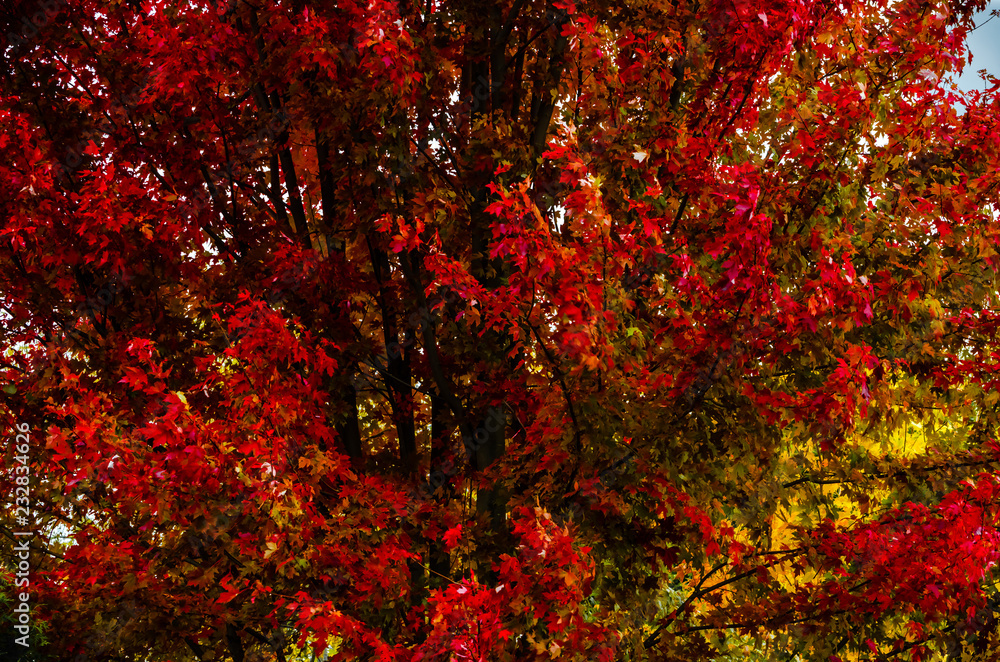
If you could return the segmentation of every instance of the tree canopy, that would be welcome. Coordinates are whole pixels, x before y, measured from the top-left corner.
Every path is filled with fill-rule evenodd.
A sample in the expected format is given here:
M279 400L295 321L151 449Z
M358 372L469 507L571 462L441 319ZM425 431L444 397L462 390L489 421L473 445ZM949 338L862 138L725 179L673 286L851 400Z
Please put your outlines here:
M999 421L1000 84L962 95L950 82L969 61L964 40L985 0L442 0L234 1L6 0L0 3L0 426L5 432L0 593L8 619L21 591L30 591L30 654L39 660L783 660L998 659ZM30 541L28 585L19 584L17 547Z

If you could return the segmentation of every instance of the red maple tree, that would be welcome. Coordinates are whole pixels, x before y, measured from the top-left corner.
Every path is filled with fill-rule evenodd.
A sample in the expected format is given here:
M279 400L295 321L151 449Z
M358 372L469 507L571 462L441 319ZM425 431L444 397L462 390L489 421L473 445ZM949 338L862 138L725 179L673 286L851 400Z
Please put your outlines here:
M27 1L0 2L0 329L4 346L0 420L30 429L26 450L11 442L1 478L5 495L2 597L18 599L14 533L30 529L31 649L39 660L294 660L324 653L337 660L698 660L723 656L831 660L996 656L998 511L998 144L997 86L962 96L950 83L966 63L965 38L985 0L791 0L306 2ZM12 497L29 475L27 517Z

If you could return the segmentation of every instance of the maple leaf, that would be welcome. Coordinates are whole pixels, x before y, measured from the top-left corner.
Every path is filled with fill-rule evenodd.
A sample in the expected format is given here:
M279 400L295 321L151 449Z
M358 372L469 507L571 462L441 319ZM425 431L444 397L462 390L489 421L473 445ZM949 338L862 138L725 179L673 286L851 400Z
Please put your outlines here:
M448 550L455 548L462 534L462 525L460 524L447 530L442 536L445 543L445 549Z

